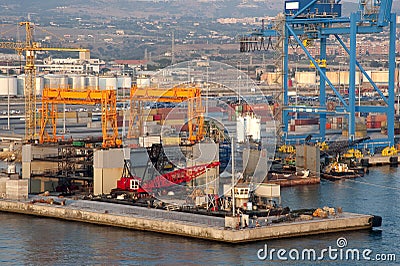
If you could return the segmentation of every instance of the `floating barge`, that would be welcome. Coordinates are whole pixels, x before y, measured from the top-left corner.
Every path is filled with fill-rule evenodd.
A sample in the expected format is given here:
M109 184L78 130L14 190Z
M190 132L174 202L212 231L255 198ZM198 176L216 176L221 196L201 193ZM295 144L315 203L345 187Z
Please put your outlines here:
M287 187L303 185L308 185L319 184L320 182L320 178L315 176L316 177L309 177L305 178L297 177L286 177L272 178L267 181L264 181L264 183L269 184L277 184L281 186L282 187Z
M372 156L367 156L361 159L361 165L366 167L375 166L385 166L383 165L397 166L399 163L399 156L385 156L376 155Z
M321 178L332 181L336 181L346 179L352 179L361 177L361 175L354 173L345 173L338 175L339 174L323 173L321 174Z
M155 209L151 209L140 207L82 200L67 200L63 201L65 205L52 205L40 203L32 204L31 202L4 200L0 200L0 211L16 213L96 224L169 234L229 243L239 243L281 238L293 237L354 230L369 229L376 225L380 227L379 218L369 215L364 215L344 212L334 217L320 218L299 219L291 222L271 223L262 224L256 227L250 227L239 229L225 228L226 218L235 219L233 216L224 218Z

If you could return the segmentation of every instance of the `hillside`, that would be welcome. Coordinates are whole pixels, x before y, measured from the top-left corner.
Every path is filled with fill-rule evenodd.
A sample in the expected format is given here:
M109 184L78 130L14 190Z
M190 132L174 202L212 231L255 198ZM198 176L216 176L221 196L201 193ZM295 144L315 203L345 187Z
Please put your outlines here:
M51 18L63 15L69 16L98 18L103 17L125 18L130 17L136 18L145 17L163 18L170 17L178 18L184 16L208 18L233 17L264 16L273 16L282 11L284 5L282 0L277 1L271 0L250 0L246 1L238 0L221 1L213 0L171 0L167 1L109 0L49 0L45 1L39 0L23 0L19 1L11 0L0 0L0 5L2 8L2 16L12 16L27 17L28 13L34 16ZM358 4L354 1L343 1L343 13L346 17L349 13L357 9ZM400 1L393 1L393 12L400 12Z

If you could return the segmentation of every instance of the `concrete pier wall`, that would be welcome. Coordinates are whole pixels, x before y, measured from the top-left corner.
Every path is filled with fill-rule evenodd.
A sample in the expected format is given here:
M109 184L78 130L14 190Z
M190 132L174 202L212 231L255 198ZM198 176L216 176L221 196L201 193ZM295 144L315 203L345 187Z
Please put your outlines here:
M58 156L58 147L43 146L39 146L30 144L22 145L22 178L26 179L31 178L31 174L40 174L46 172L57 172L58 168L58 162L43 161L39 161L42 159L51 156Z
M320 175L320 150L318 145L297 145L296 148L296 167L300 169L300 170L305 169L303 170L307 169L310 170L312 174L316 175L318 178Z
M124 164L124 159L130 159L130 152L128 148L127 150L121 149L112 149L108 150L96 150L94 153L94 160L93 164L94 172L94 195L105 194L110 193L111 189L116 188L117 184L117 180L121 178L123 170Z
M224 242L233 243L237 243L288 237L344 231L364 229L371 228L371 221L372 216L347 213L343 213L340 217L279 224L254 228L247 228L242 230L224 229L223 227L201 224L193 222L173 220L156 217L148 217L139 215L135 213L134 209L129 213L112 213L115 205L109 204L105 209L103 204L89 209L75 208L71 206L61 206L34 204L23 202L0 200L0 211L12 212L47 217L98 224L128 228L139 230L150 231L184 236Z

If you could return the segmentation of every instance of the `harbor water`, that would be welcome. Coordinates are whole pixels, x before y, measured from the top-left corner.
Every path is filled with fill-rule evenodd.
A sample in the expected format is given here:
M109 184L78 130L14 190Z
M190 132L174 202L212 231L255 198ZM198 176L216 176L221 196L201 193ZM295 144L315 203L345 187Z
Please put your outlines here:
M260 260L258 252L267 246L269 251L273 249L297 250L316 249L318 257L320 251L329 247L338 248L338 238L346 243L341 249L371 250L370 257L380 254L396 254L396 264L400 263L400 234L399 230L400 214L400 168L380 167L370 169L369 175L353 180L345 180L338 182L323 181L318 185L282 188L282 204L292 209L324 207L342 207L344 211L378 215L383 218L382 227L371 230L367 230L319 235L296 238L262 241L246 244L233 245L175 236L73 222L14 214L0 213L0 265L86 265L98 264L107 265L214 265L257 265L268 264L272 261L276 263L307 264L311 265L317 263L308 259L283 261L275 256ZM367 265L366 260L346 260L325 255L322 263L345 265ZM378 265L377 261L370 261L371 265ZM381 265L386 265L390 262L386 261Z

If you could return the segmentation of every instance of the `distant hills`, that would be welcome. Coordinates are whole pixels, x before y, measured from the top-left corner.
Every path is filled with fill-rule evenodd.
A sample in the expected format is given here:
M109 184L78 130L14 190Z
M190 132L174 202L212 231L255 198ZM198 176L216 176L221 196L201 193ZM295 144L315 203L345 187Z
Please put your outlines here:
M272 0L184 0L83 0L21 0L17 1L13 0L0 0L1 16L12 16L27 17L28 13L38 16L58 17L61 15L78 16L85 16L95 18L99 18L103 17L107 18L129 17L166 18L170 17L177 18L184 16L203 18L237 17L262 16L274 16L283 10L283 0L276 1ZM343 1L343 15L347 16L353 11L357 9L358 1L351 0ZM400 12L400 1L393 1L393 12Z

